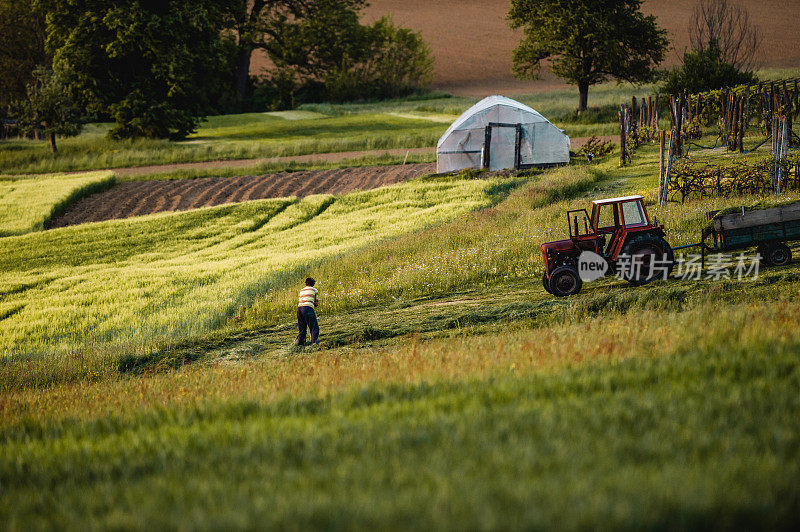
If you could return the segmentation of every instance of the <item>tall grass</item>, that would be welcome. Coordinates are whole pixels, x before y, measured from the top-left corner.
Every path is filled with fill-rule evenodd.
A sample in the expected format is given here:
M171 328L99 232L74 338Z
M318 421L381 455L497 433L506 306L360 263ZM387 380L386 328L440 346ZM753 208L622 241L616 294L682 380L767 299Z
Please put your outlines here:
M798 517L800 371L796 351L797 302L721 306L710 301L684 313L647 312L595 318L568 325L430 342L409 341L383 349L305 356L292 363L267 360L189 369L162 375L31 392L14 401L0 433L0 474L5 481L0 510L3 521L25 527L196 527L411 528L476 528L503 527L575 529L600 526L619 528L791 527Z
M57 216L78 199L87 195L107 189L115 183L115 179L110 172L96 172L80 175L53 175L42 177L17 178L0 176L0 237L25 233L44 229L53 217Z
M187 141L180 142L146 139L119 141L108 139L106 135L108 124L100 124L89 127L79 136L61 140L57 157L48 153L45 143L29 140L0 140L0 167L6 173L41 173L80 170L219 160L262 158L322 153L434 146L447 125L423 120L402 118L386 114L366 114L318 119L286 120L259 113L209 118Z
M179 213L171 213L70 227L41 233L0 239L0 289L4 295L0 313L0 350L8 358L48 356L49 364L71 353L114 346L133 352L150 349L161 340L198 336L213 330L233 310L247 305L293 273L292 281L300 278L308 264L326 257L334 257L374 242L433 225L495 201L492 191L501 181L473 179L467 180L414 181L373 191L352 193L341 197L313 196L302 199L262 200Z

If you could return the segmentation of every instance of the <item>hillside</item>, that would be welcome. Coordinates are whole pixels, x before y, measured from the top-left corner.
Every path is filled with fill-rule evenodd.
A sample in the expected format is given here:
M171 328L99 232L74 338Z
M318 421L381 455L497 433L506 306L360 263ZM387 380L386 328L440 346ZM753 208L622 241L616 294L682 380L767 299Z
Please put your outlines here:
M388 14L398 23L421 32L432 47L437 61L435 87L458 95L481 96L493 93L525 93L551 89L564 84L547 74L541 81L533 82L516 80L510 75L511 52L520 37L507 26L505 16L508 9L509 0L371 0L365 19L370 21ZM754 22L761 30L764 37L761 67L787 67L800 64L800 36L795 27L800 14L800 2L788 2L781 0L744 0ZM679 59L678 53L688 46L687 28L696 0L673 0L667 1L647 0L643 11L657 15L660 24L668 31L675 50L668 55L667 64L674 65ZM264 67L263 61L255 61L254 72Z
M645 141L620 168L618 152L553 168L432 175L435 139L474 98L436 96L381 102L307 105L295 112L212 116L186 141L107 139L108 124L91 124L52 157L45 143L19 139L0 141L0 188L0 278L0 523L9 530L180 529L426 530L743 529L795 530L800 513L800 241L789 242L796 261L779 267L760 266L755 248L706 255L705 274L689 275L694 249L677 250L673 277L634 287L614 276L585 283L580 293L557 299L544 290L541 244L569 236L567 212L589 206L592 200L637 194L674 247L698 242L710 210L729 212L800 201L800 170L782 192L751 196L729 184L720 196L709 186L684 199L671 179L671 202L658 204L660 146ZM572 88L518 96L576 137L618 132L616 105L653 89L609 84L594 87L592 112L575 116ZM690 145L691 158L739 171L744 163L774 163L759 119L744 130L745 154L720 148L715 120ZM320 345L296 346L298 291L308 275L318 280ZM135 166L139 168L75 174L70 171ZM61 214L76 224L49 230ZM129 218L100 221L107 214Z

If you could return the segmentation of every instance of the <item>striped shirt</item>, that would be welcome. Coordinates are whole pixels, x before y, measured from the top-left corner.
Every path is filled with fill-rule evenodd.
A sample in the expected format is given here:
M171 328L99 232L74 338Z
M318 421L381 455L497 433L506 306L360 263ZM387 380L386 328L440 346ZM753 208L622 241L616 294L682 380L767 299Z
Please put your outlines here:
M318 290L315 288L310 286L306 286L299 292L299 300L298 307L314 307L318 296Z

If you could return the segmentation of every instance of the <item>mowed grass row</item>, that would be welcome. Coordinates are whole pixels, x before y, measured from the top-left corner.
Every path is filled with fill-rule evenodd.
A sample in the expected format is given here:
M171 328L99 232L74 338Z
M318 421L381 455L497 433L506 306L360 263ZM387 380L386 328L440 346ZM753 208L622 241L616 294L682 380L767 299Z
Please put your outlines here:
M800 381L798 301L791 295L779 294L768 304L743 292L734 303L708 298L680 310L610 312L540 329L512 323L493 333L421 342L413 337L385 347L303 354L291 362L263 358L240 363L187 367L175 372L34 390L9 396L0 433L0 474L4 480L0 517L13 527L218 528L493 528L502 527L576 529L600 526L612 528L791 528L798 518L800 459Z
M496 194L516 182L493 179L456 179L429 181L419 180L367 192L357 192L336 198L326 195L295 199L260 200L181 213L166 213L131 219L81 225L39 233L0 239L0 292L3 296L0 311L0 350L7 359L48 357L45 364L56 367L64 357L111 346L130 352L151 349L161 341L201 335L213 329L235 309L248 305L258 296L268 292L275 283L296 283L308 273L307 265L327 257L332 258L374 242L434 225L463 213L498 201Z
M0 176L0 237L27 233L44 229L52 218L57 215L79 198L111 187L115 182L115 178L110 171L71 175L58 175L19 177Z

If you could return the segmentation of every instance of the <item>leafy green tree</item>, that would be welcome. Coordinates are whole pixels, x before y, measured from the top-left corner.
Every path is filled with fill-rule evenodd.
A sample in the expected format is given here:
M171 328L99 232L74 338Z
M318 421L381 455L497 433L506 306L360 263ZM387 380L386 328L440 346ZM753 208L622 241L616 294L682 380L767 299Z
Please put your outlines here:
M368 27L370 45L359 66L365 73L362 83L364 87L372 87L374 91L373 97L390 98L402 96L423 88L432 82L435 62L431 49L420 33L395 25L389 17L383 17Z
M221 33L222 0L173 0L157 2L152 0L48 0L47 48L53 55L53 67L58 72L71 72L70 83L89 113L109 116L117 123L110 133L113 138L152 137L181 139L196 129L201 117L213 108L220 84L229 76L230 39Z
M343 2L339 0L316 0L303 18L277 18L270 21L264 46L274 66L268 81L275 87L291 87L292 93L305 100L344 100L394 97L410 93L427 85L432 80L434 60L429 46L417 32L397 26L387 16L370 25L362 25L359 20L363 2Z
M433 61L429 47L418 33L396 26L386 17L369 26L360 25L361 12L366 5L366 0L227 0L224 28L236 39L235 90L240 109L244 107L253 79L250 75L251 56L255 50L264 50L272 64L271 71L259 80L254 99L275 108L292 107L299 101L325 99L341 100L356 97L389 97L410 92L430 82L433 69Z
M56 135L67 137L76 135L82 130L81 113L67 82L66 74L39 67L33 73L34 80L28 85L26 98L17 101L12 104L12 112L18 121L20 128L23 132L41 131L49 140L51 150L53 154L57 153Z
M254 51L264 47L270 19L276 19L301 18L307 10L306 0L223 0L223 6L224 18L222 27L234 37L235 43L234 76L234 86L237 100L240 109L249 94L251 77L250 72L251 59Z
M684 53L682 66L674 69L670 72L663 91L669 94L677 94L684 90L695 93L751 83L758 83L758 77L753 73L740 70L734 65L725 61L723 51L713 38L702 50L695 50Z
M654 80L658 73L655 67L663 61L668 44L665 31L658 26L654 16L645 16L641 11L641 0L512 0L508 18L512 29L522 28L524 36L513 54L513 67L515 76L536 79L540 73L543 61L549 61L553 74L579 87L579 112L587 110L589 86L611 79L630 82L645 82Z
M0 0L0 112L15 100L26 97L26 88L32 81L35 68L49 63L44 47L45 35L45 19L41 11L35 8L33 0Z

